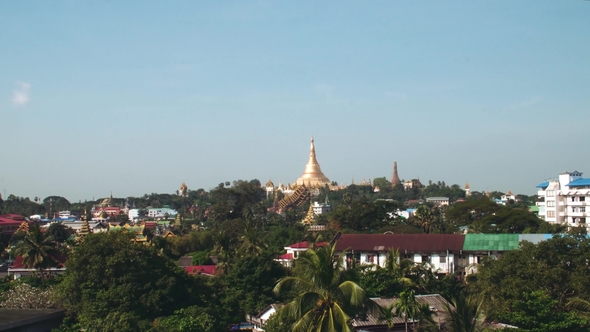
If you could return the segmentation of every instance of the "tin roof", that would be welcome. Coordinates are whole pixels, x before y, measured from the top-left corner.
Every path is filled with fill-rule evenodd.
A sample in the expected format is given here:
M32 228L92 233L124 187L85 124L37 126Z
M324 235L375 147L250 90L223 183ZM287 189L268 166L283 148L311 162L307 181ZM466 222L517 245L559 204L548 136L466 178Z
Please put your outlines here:
M519 248L519 234L466 234L463 250L474 251L501 251L514 250Z
M397 249L401 251L420 252L427 252L444 251L448 250L453 251L458 251L463 249L464 239L464 235L458 234L343 234L336 244L336 249L339 251L350 249L357 251L386 251L391 248Z
M445 308L445 304L449 304L452 309L452 307L440 294L428 294L426 295L415 295L416 302L420 304L428 304L432 311L433 315L444 316L446 311ZM352 325L356 328L374 326L372 327L387 325L387 321L381 319L369 314L366 318L366 320L359 320L357 319L353 320ZM372 298L371 300L383 308L389 308L393 303L397 302L398 298ZM404 325L404 319L401 315L393 318L393 323L396 324Z
M590 186L590 178L579 178L567 184L567 186L572 187Z

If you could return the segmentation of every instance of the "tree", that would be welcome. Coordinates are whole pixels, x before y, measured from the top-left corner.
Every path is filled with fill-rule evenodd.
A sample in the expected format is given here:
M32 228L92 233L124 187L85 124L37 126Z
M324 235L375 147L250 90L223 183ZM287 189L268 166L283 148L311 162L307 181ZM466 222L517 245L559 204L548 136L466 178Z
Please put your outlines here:
M419 306L415 299L415 295L413 290L404 290L400 295L398 299L393 306L396 316L404 318L406 332L408 331L408 319L412 319L413 322L419 315Z
M42 280L44 279L43 270L58 264L57 258L59 254L55 243L51 237L41 232L39 226L36 224L29 228L29 233L25 235L24 239L16 246L15 254L22 257L23 266L27 268L34 268L40 272Z
M544 291L536 291L523 294L522 299L512 302L510 310L506 312L500 317L501 321L514 325L532 332L569 331L587 331L589 321L577 316L575 312L556 310L557 305L557 301L553 299Z
M45 232L46 235L49 236L58 243L64 243L74 232L71 228L66 226L61 223L52 223L47 229Z
M154 318L171 314L180 308L203 303L204 299L201 295L208 290L201 278L193 278L166 257L158 254L156 249L132 241L132 235L124 232L89 234L68 259L64 280L59 286L60 298L69 315L76 318L84 328L96 326L117 326L117 330L128 330L125 326L132 326L135 331L142 322L151 322ZM124 316L115 314L124 312Z
M413 284L411 280L405 276L409 268L408 260L400 261L399 251L390 247L389 252L384 269L378 266L374 269L370 269L364 272L361 277L361 283L368 296L373 297L390 297L397 296L403 291L411 287Z
M367 309L376 310L372 301L368 300L362 288L354 282L346 279L346 273L343 269L344 255L335 257L335 244L324 246L316 250L311 249L302 254L297 260L293 276L281 279L277 284L274 290L276 294L281 295L288 291L293 291L297 294L294 299L279 310L279 314L296 321L292 328L294 332L305 331L350 332L349 320L357 313Z
M463 293L454 298L452 302L454 307L447 303L445 303L445 309L447 316L446 321L450 332L477 332L482 330L482 301L473 296L467 297Z
M585 296L590 288L590 275L588 271L588 261L590 261L590 240L585 236L569 235L567 236L557 236L537 244L523 242L519 250L510 251L506 253L499 259L485 259L478 267L477 281L469 286L471 292L476 292L484 295L486 312L491 319L502 319L516 304L534 300L529 295L542 289L551 301L551 311L556 312L568 311L568 305L572 299Z

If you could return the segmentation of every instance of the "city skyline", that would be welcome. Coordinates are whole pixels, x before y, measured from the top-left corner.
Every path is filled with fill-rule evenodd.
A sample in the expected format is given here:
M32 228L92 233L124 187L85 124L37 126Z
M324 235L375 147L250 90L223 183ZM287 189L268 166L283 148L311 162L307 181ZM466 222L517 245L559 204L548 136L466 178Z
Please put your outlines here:
M314 135L318 161L328 179L344 184L381 177L391 178L393 162L397 160L400 178L439 181L462 186L468 181L473 191L498 191L532 195L539 183L565 171L589 172L590 156L582 152L587 137L584 124L590 123L588 84L590 65L585 56L590 53L590 1L555 2L551 1L439 2L298 2L200 3L116 2L35 1L0 3L0 40L9 47L0 48L0 123L2 127L0 193L32 198L59 195L75 201L107 196L112 192L117 197L173 192L185 181L190 189L211 189L223 181L259 179L263 184L270 178L276 183L294 183L304 170L309 152L309 139Z

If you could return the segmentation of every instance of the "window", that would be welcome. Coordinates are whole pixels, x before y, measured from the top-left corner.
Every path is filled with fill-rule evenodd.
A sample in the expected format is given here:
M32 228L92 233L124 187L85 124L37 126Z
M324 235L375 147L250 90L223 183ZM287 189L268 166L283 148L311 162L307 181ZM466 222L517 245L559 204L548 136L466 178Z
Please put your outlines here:
M585 201L585 196L580 196L579 199L579 201Z
M422 257L422 262L430 262L430 257L425 255L423 256Z
M547 201L547 207L555 207L555 201Z
M585 209L585 207L580 207L579 210L579 212L586 212Z
M565 212L565 206L559 206L558 208L559 212Z
M547 217L550 218L555 218L555 211L547 211Z
M440 257L439 255L439 263L446 263L447 256L445 255L446 256L441 255Z
M366 262L369 263L373 263L374 257L374 255L366 255Z
M555 191L553 190L547 190L546 192L546 196L549 197L554 197L555 195Z

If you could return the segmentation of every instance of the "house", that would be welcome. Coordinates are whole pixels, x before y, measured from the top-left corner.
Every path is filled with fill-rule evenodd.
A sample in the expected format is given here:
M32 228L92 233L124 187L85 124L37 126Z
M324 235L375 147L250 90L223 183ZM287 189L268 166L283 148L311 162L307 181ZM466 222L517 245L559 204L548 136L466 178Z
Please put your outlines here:
M23 256L18 256L12 266L8 268L8 275L12 275L15 280L21 277L26 276L30 276L39 273L38 269L30 268L26 268L23 264ZM52 275L59 275L64 273L66 269L65 265L66 257L60 254L59 257L56 257L58 263L56 267L51 267L43 270L44 276L49 277Z
M539 210L538 216L548 222L555 224L562 224L571 227L581 226L589 228L590 218L590 209L585 209L590 201L590 178L582 178L582 173L577 171L573 172L565 172L559 175L557 179L546 181L537 185L539 200L537 203Z
M378 332L401 331L405 331L405 320L401 317L393 317L393 327L389 330L387 321L376 315L369 314L363 319L356 318L352 320L352 325L356 331ZM440 294L429 294L427 295L415 295L417 304L428 304L431 310L435 322L438 322L439 326L444 325L445 308L448 306L452 307ZM276 304L272 304L255 315L246 315L246 321L254 326L252 331L257 332L264 332L264 325L268 319L280 309L280 305ZM386 308L391 307L399 298L372 298L371 300L381 307ZM411 320L409 324L413 323Z
M270 317L277 312L280 308L280 304L272 304L267 307L259 312L258 314L254 315L246 315L246 321L254 326L252 332L262 332L264 331L263 327Z
M300 254L304 252L309 249L312 245L304 241L290 245L284 248L286 251L286 253L274 259L277 262L284 266L289 268L294 266L294 260L298 258ZM327 244L324 242L319 242L314 245L317 247L321 247Z
M365 319L355 319L352 321L352 325L357 331L376 332L405 331L405 322L402 316L397 316L392 319L393 326L389 329L388 322L377 316L369 314ZM448 305L452 309L452 305L439 294L428 294L426 295L416 295L415 297L417 304L427 304L431 310L433 320L438 323L440 328L444 323L446 312L446 308ZM371 300L383 308L393 307L399 298L393 298L372 298ZM408 323L410 326L418 322L409 319Z
M214 276L215 274L216 265L197 265L195 266L187 266L185 267L185 271L189 274L193 275L200 274L208 276Z

